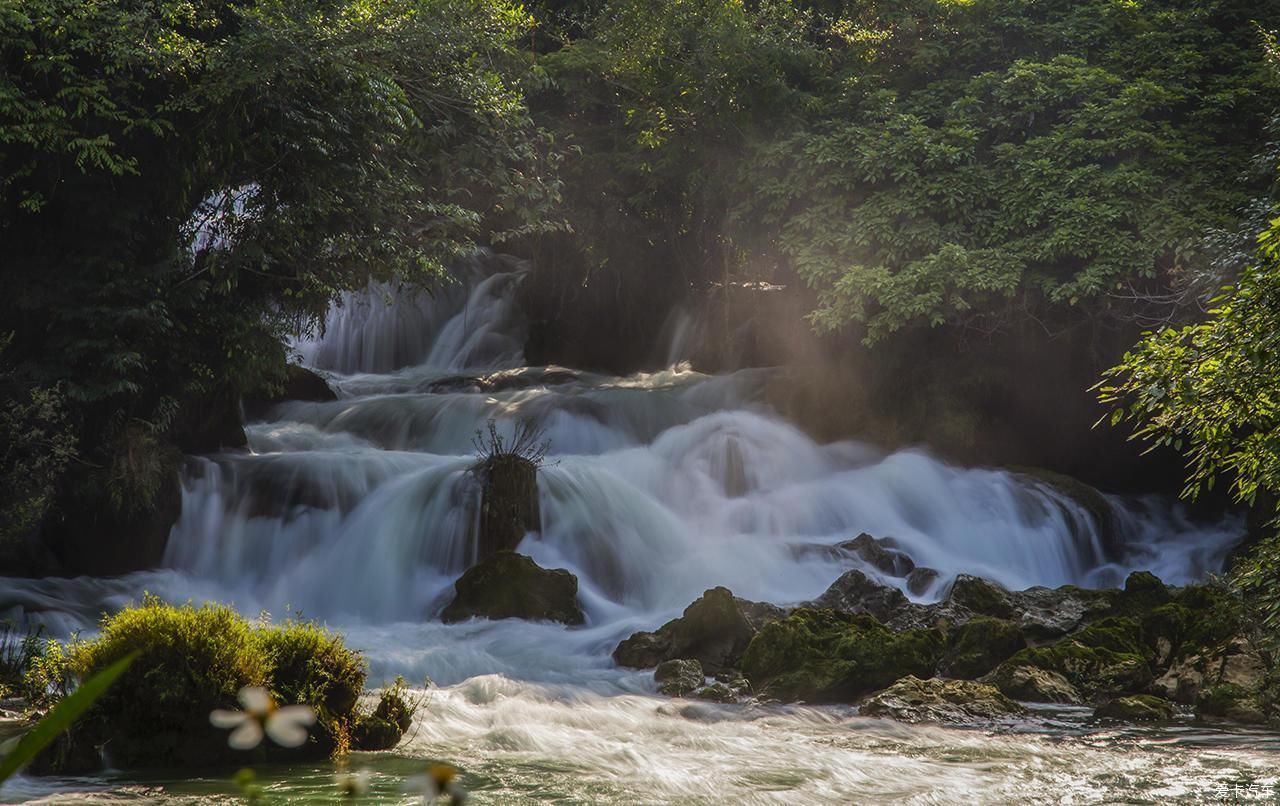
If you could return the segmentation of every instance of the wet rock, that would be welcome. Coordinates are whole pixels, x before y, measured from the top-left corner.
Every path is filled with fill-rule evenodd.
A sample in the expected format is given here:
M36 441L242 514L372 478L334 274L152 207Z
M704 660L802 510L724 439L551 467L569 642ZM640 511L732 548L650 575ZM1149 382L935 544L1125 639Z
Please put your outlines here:
M686 695L704 686L705 678L701 664L696 659L673 659L661 663L655 668L654 677L659 693L669 696L677 697Z
M866 716L888 717L903 722L913 723L924 722L959 723L1012 717L1027 714L1026 709L1006 696L994 686L973 681L932 678L923 680L909 675L889 687L873 694L861 704L860 713Z
M801 608L783 619L769 623L752 639L742 659L742 670L756 691L785 701L802 700L812 702L849 702L909 675L924 678L931 677L946 645L943 635L935 630L915 629L896 632L869 615L844 613L828 609Z
M282 387L275 389L259 389L244 395L242 402L246 416L252 419L262 418L275 404L287 401L328 402L338 400L337 396L323 375L302 366L291 364L287 367Z
M837 579L819 598L805 605L817 609L829 609L851 614L866 613L886 622L900 612L914 607L901 591L871 579L859 570L850 570Z
M655 632L639 632L621 642L612 655L619 665L635 668L653 667L666 660L688 658L699 660L705 671L713 675L727 668L737 667L744 650L765 623L784 615L783 609L769 604L752 602L734 597L727 588L719 587L709 590L686 609L681 617L668 622Z
M1078 704L1084 701L1078 690L1062 674L1027 665L1005 663L981 680L994 685L1004 694L1017 700L1032 702L1066 704Z
M1144 571L1131 573L1127 578L1123 590L1115 599L1114 605L1117 612L1129 614L1136 613L1145 613L1170 602L1173 595L1160 579L1153 574Z
M1132 722L1147 721L1166 721L1174 716L1174 705L1165 699L1148 695L1132 695L1112 699L1095 709L1093 716L1097 719L1109 719Z
M375 716L369 716L358 720L352 729L351 738L352 748L361 751L379 751L392 749L398 744L403 735L403 730L391 720Z
M865 532L852 540L841 544L839 548L848 553L856 556L888 575L898 577L905 577L915 569L915 563L909 556L897 548L896 542L890 538L875 538Z
M1195 711L1197 718L1207 721L1225 721L1246 724L1264 724L1269 721L1268 710L1258 692L1248 688L1226 683L1208 686L1200 694Z
M456 596L440 616L444 622L451 623L475 617L493 619L516 618L530 620L555 621L572 625L584 623L584 616L577 601L578 581L570 572L562 569L543 569L527 556L508 551L502 551L494 554L467 571L455 583Z
M1088 621L1101 617L1110 612L1114 592L1082 589L1074 586L1062 586L1057 588L1037 587L1010 593L1010 601L1017 614L1017 622L1024 635L1031 641L1043 641L1056 639L1069 633Z
M739 691L724 682L717 681L696 691L693 695L698 699L726 704L739 702Z
M977 678L991 671L1000 663L1026 646L1019 626L1010 621L977 615L954 632L951 645L939 668L940 672L950 677L961 678Z
M932 568L917 566L906 577L906 588L912 595L921 596L931 589L940 577L939 572Z
M537 485L537 465L528 459L514 454L499 454L483 461L474 471L483 483L477 553L477 559L481 561L500 551L514 551L528 532L540 530L540 515Z
M946 603L954 609L960 608L976 614L1003 619L1010 619L1018 616L1007 590L993 582L982 578L965 574L957 575L947 596Z

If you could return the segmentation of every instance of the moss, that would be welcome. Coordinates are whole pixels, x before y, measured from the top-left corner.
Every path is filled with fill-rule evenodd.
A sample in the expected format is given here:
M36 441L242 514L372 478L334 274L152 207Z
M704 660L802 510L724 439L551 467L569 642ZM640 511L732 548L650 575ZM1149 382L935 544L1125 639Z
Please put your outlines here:
M442 611L441 620L450 623L476 617L493 619L518 618L560 622L573 625L584 623L584 615L577 601L578 581L570 572L562 569L543 569L527 556L508 551L498 551L466 571L455 583L456 598Z
M378 704L372 714L357 716L351 731L351 742L354 749L365 751L380 751L394 748L411 726L413 718L421 702L410 697L405 681L402 677L397 677L394 682L381 691Z
M348 714L353 710L364 687L368 665L362 657L345 646L341 636L312 623L290 621L278 627L256 630L254 636L271 669L269 688L278 701L289 703L305 702L315 705L323 714L337 715Z
M1129 615L1139 615L1169 602L1173 595L1159 578L1149 572L1132 572L1126 580L1124 588L1115 598L1114 607L1118 613Z
M315 709L323 720L301 748L288 751L265 742L251 757L318 758L330 754L352 717L356 698L364 680L364 660L343 646L341 638L316 626L292 622L283 626L254 626L227 606L214 605L174 607L149 596L141 606L128 608L104 620L99 637L69 648L69 668L81 680L134 651L140 654L128 671L90 710L67 738L73 752L64 752L61 768L57 759L45 759L43 772L78 772L96 763L96 754L75 751L109 742L110 761L118 767L220 765L253 760L228 748L226 733L209 726L209 712L217 708L238 708L237 695L243 686L268 686L281 704L303 703Z
M983 616L977 616L969 621L955 632L951 645L940 667L947 676L962 678L976 678L994 669L998 664L1024 647L1025 642L1017 625L1010 621Z
M1150 666L1151 650L1142 643L1140 626L1135 619L1126 617L1109 617L1097 621L1070 637L1050 646L1023 649L1006 662L1012 665L1028 665L1060 674L1087 697L1097 699L1125 693L1142 691L1153 680Z
M1127 721L1162 721L1171 719L1174 713L1173 704L1163 698L1147 695L1134 695L1112 699L1094 711L1094 718L1112 719Z
M955 581L948 596L950 602L961 605L975 613L1005 619L1016 617L1017 613L1005 591L989 580L967 575L959 575Z
M743 671L756 690L780 699L819 702L849 702L864 694L883 688L905 676L931 677L944 648L944 637L932 630L914 629L895 633L872 617L805 608L798 610L786 618L766 625L751 642L743 656Z
M1257 694L1241 686L1229 683L1222 683L1207 688L1201 692L1196 704L1196 714L1198 718L1214 720L1219 719L1251 724L1265 723L1267 718Z

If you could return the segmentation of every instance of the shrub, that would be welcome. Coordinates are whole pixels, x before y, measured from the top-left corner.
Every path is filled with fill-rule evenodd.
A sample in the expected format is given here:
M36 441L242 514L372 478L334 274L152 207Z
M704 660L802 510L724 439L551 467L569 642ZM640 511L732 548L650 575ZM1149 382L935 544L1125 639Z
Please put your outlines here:
M280 705L301 703L312 707L322 718L301 749L286 750L265 742L254 752L257 757L319 758L346 747L346 735L365 676L365 660L343 645L341 637L317 625L291 621L279 626L254 626L228 606L211 604L172 606L148 595L140 606L130 607L104 620L98 638L69 647L69 669L82 680L132 652L139 656L127 673L90 711L37 771L66 773L91 770L99 763L96 747L105 746L111 764L119 767L220 765L245 761L244 755L228 747L226 734L208 724L211 710L238 707L237 694L245 686L266 686Z

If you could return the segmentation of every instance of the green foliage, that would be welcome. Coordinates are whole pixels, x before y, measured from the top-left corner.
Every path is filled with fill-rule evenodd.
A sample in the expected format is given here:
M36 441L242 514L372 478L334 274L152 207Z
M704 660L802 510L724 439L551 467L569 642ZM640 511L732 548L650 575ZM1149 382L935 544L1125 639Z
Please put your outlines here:
M255 640L271 671L269 689L278 701L286 703L307 703L316 706L323 718L352 712L364 687L368 664L361 655L346 647L341 636L313 623L291 620L279 626L255 631Z
M90 677L59 702L28 732L22 736L16 747L0 760L0 784L33 760L46 748L72 727L75 722L109 691L119 678L124 675L136 659L136 655L127 655Z
M83 460L104 469L123 456L115 442L181 442L203 400L229 398L278 380L285 369L285 337L310 331L338 291L362 287L372 277L433 282L447 261L477 243L535 229L557 199L558 187L541 169L551 146L528 121L519 87L528 63L513 46L532 23L519 6L502 0L252 0L163 0L140 4L60 0L0 0L0 147L0 238L5 244L6 295L0 300L0 321L15 332L9 357L14 381L0 389L7 410L0 434L24 425L77 437ZM41 449L4 441L20 477L31 479L15 507L4 507L6 532L38 522L71 441L39 460L28 455ZM122 502L152 487L157 465L151 461L104 470ZM160 455L128 450L126 460Z
M1188 460L1188 482L1183 494L1193 498L1225 478L1234 499L1268 509L1274 518L1276 497L1280 492L1280 222L1278 218L1260 239L1257 262L1244 271L1234 286L1226 289L1205 321L1180 328L1167 328L1147 336L1107 376L1099 391L1102 401L1114 407L1110 422L1133 424L1135 437L1184 452ZM1237 581L1244 589L1246 600L1259 606L1264 626L1274 636L1280 626L1280 538L1270 537L1254 548L1238 568Z
M870 343L908 326L953 324L990 331L1025 317L1068 323L1076 314L1133 316L1138 306L1124 300L1175 285L1207 260L1192 248L1209 227L1228 227L1249 197L1241 183L1276 97L1251 20L1267 16L1255 3L1137 4L1100 0L1028 4L1019 0L986 0L970 3L845 4L829 24L834 75L803 128L760 147L743 181L757 189L737 215L746 227L776 241L781 257L821 294L813 320L821 330L861 322Z
M281 704L302 703L313 707L322 717L303 753L326 756L340 744L347 724L352 721L367 667L362 657L344 646L341 637L313 624L291 621L279 626L253 624L223 605L170 606L149 595L140 606L131 607L103 620L100 636L67 648L68 667L76 677L84 680L123 657L136 655L137 660L118 685L103 697L69 738L68 772L87 762L83 749L110 739L115 763L125 766L206 764L235 761L235 753L227 748L226 735L209 726L209 714L216 708L237 708L237 693L245 686L266 686Z
M58 387L29 387L17 382L9 368L0 365L0 401L7 403L0 406L0 550L13 552L12 544L35 532L52 504L58 480L67 466L76 458L76 438L67 416L65 401ZM0 336L0 359L7 359L6 350L13 334Z

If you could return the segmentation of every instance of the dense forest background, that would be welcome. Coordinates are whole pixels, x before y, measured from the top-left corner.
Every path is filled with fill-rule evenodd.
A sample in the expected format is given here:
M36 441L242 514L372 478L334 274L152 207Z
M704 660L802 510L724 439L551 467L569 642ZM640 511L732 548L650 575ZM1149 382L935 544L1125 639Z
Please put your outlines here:
M1217 479L1265 525L1280 487L1280 249L1274 217L1278 83L1271 33L1280 2L1165 0L577 0L516 4L494 0L0 0L0 542L3 573L111 573L155 563L177 506L181 455L244 444L239 401L288 383L288 339L315 331L332 299L373 279L443 284L451 261L481 245L533 259L522 300L531 320L528 359L622 372L660 364L663 333L680 309L708 324L694 365L710 371L745 364L785 364L775 401L823 437L856 436L896 444L922 441L964 462L1037 464L1115 489L1180 489L1188 456L1193 491ZM1270 529L1240 568L1244 584L1277 591L1280 549ZM1157 461L1141 461L1123 419L1158 446ZM1091 426L1112 409L1115 428Z

